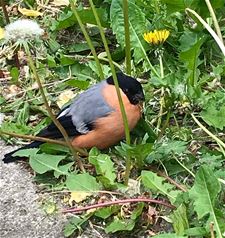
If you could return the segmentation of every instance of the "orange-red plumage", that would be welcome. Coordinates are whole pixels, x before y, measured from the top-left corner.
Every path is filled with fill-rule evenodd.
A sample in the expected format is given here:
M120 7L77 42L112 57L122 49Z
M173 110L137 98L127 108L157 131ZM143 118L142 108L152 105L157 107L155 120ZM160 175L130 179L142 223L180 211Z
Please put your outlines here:
M80 135L75 137L72 141L72 145L83 148L87 148L96 147L102 149L109 147L113 145L122 139L123 139L125 133L124 130L124 126L116 91L115 86L111 85L107 85L103 90L102 94L106 101L115 111L108 116L97 119L94 124L94 129L88 133L84 135ZM126 113L130 130L132 130L135 126L139 120L141 116L141 105L139 104L135 105L131 104L126 95L120 90Z

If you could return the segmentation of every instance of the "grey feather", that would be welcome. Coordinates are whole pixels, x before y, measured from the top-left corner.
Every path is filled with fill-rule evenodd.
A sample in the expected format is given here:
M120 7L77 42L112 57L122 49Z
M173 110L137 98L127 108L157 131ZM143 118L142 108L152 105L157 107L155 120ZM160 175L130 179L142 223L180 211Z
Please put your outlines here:
M73 124L76 128L79 133L83 134L87 134L89 131L88 126L92 123L97 119L101 117L104 117L110 114L113 110L107 103L104 98L102 94L103 87L104 88L107 84L106 80L101 82L91 87L76 97L70 106L61 112L58 116L58 118L65 116L71 116Z

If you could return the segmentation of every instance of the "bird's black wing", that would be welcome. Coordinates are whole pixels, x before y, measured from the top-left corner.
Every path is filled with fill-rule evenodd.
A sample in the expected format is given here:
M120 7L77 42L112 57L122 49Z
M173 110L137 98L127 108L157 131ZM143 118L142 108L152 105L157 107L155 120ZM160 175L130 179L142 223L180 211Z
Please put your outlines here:
M57 118L66 131L69 136L74 136L78 135L85 134L92 130L94 126L94 123L98 118L107 116L107 115L114 110L105 102L102 92L103 88L107 85L106 81L101 81L103 82L98 83L82 93L77 97L74 100L71 104L66 107L58 114ZM52 138L61 138L62 136L61 132L60 132L53 122L50 125L40 132L37 136Z

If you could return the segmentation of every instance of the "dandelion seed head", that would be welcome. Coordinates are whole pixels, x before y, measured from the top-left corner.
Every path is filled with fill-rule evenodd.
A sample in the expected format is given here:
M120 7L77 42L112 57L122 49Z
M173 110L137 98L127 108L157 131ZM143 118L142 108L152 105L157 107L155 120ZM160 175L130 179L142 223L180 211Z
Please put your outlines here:
M9 24L5 27L5 36L4 38L8 41L14 41L28 39L34 39L40 36L44 33L44 30L40 28L40 27L37 22L31 20L25 19L21 19Z

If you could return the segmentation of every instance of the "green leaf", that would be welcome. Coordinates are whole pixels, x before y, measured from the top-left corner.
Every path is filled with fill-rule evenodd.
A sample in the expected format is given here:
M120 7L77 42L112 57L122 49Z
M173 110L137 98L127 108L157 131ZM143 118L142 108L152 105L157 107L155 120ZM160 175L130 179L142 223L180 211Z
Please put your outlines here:
M183 235L185 230L189 228L188 218L187 217L187 213L185 205L180 205L172 214L171 216L170 216L173 222L173 226L174 230L175 231L177 235Z
M66 146L55 144L45 143L41 145L40 146L40 147L43 153L44 152L48 154L58 154L60 152L70 153L68 152L70 151L69 148Z
M99 179L103 184L105 187L109 187L115 184L116 175L113 162L111 161L110 156L109 156L106 154L100 154L96 155L96 152L92 153L92 149L89 155L89 162L95 166L96 171L97 175L101 175L99 177Z
M86 191L91 192L100 190L101 187L100 186L97 182L95 178L87 173L83 173L85 174L69 174L67 177L66 181L66 185L70 191Z
M114 233L118 231L130 231L134 228L135 224L135 221L131 219L123 219L125 220L114 219L114 221L113 221L108 225L107 226L105 229L106 233Z
M33 148L31 149L22 149L14 153L13 156L24 157L28 157L36 155L40 149L38 148Z
M10 70L10 76L12 77L12 81L13 83L17 83L18 81L18 80L20 73L19 69L16 67L12 67Z
M71 163L66 163L68 164L58 166L58 170L56 171L55 169L54 174L54 176L57 178L59 178L60 175L64 175L69 173L68 172L72 165L74 165L74 162L69 162Z
M10 122L3 122L1 126L1 130L3 131L12 132L19 134L30 134L32 130L29 126L16 123Z
M185 32L181 38L180 39L180 43L181 43L180 47L181 51L180 56L181 61L183 61L188 69L188 80L190 85L192 86L196 85L198 77L199 72L198 74L197 68L200 64L201 63L199 59L198 58L201 52L200 48L205 40L205 37L201 35L200 37L197 33L190 32Z
M71 218L65 226L63 232L65 236L66 237L70 237L77 229L80 230L81 230L81 226L93 215L90 213L84 216L85 217L80 217L76 216L72 218Z
M172 203L175 202L175 201L177 197L181 192L177 190L174 189L176 188L172 185L166 182L167 181L163 178L158 176L157 174L150 171L142 171L141 176L143 185L147 188L154 191L154 192L158 192L162 194L167 196Z
M87 89L90 83L89 81L82 80L72 79L70 80L68 80L65 84L69 85L70 86L78 88L83 90Z
M130 38L131 48L134 52L134 56L135 60L137 63L141 61L142 60L147 58L146 52L147 44L144 40L143 38L143 34L146 30L147 21L146 20L145 16L142 11L134 2L130 1L129 2L129 20ZM112 28L113 31L116 35L117 40L119 44L123 47L125 46L124 22L124 21L122 5L122 1L120 0L112 0L110 11L110 16Z
M206 229L202 227L193 227L195 228L190 228L186 230L185 229L185 233L184 231L185 235L189 236L194 237L202 236L203 237L207 236L208 232L207 230L206 232Z
M72 26L75 24L77 24L77 20L73 13L70 11L67 13L62 13L57 20L58 21L54 23L56 23L52 29L53 30L61 30ZM87 8L85 9L77 9L78 11L78 13L83 23L84 24L88 23L97 25L96 22L95 18L91 9ZM105 9L101 8L97 8L96 10L100 20L101 24L104 27L108 27L107 16Z
M48 54L47 57L47 62L49 67L52 68L57 66L56 61L55 63L55 58L52 56Z
M185 7L186 7L185 2L184 0L172 0L174 1L168 0L161 0L162 2L163 3L167 5L167 10L170 14L171 13L178 11L184 11Z
M40 154L30 155L30 159L29 161L30 165L35 172L42 174L48 171L49 171L53 170L58 172L60 174L68 174L61 170L60 170L58 166L59 162L63 160L67 156L54 155L46 154L42 153L44 154Z
M28 103L26 102L25 102L23 107L19 112L19 113L17 117L17 123L20 124L26 125L27 121L28 123L29 117L29 111L30 107Z
M95 213L94 215L103 219L105 219L109 217L113 214L119 211L120 210L120 206L109 206L111 207L106 207L98 209Z
M70 65L74 65L72 64L76 63L76 60L72 59L71 57L67 57L62 54L60 54L60 65L66 66Z
M79 43L73 44L68 46L67 50L70 50L68 51L78 53L80 52L90 50L90 49L89 45L85 42L81 42L83 43ZM98 47L100 46L99 42L93 41L92 42L92 43L94 47Z
M213 100L209 102L208 106L204 107L206 108L199 114L201 115L203 120L209 125L219 129L222 130L225 126L225 105L223 105L219 106L219 103Z
M183 236L177 235L174 233L168 233L166 234L162 234L154 236L154 238L189 238L187 236Z
M201 115L203 119L206 123L222 130L225 125L224 109L225 99L225 95L224 91L220 90L216 90L215 93L211 93L207 95L202 97L200 101L202 104L203 110L200 115Z
M197 173L196 176L194 185L191 189L189 193L191 199L193 200L194 204L194 208L197 213L199 219L203 218L204 216L208 214L210 215L209 222L213 222L214 224L215 229L217 233L217 236L222 238L222 233L219 226L218 220L215 213L215 207L218 195L221 189L221 186L217 179L214 175L213 171L208 167L206 166L202 166Z
M140 203L139 203L135 209L133 211L131 217L132 220L136 220L142 213L144 207L144 203L142 202Z
M6 102L5 98L1 96L0 97L0 105Z

